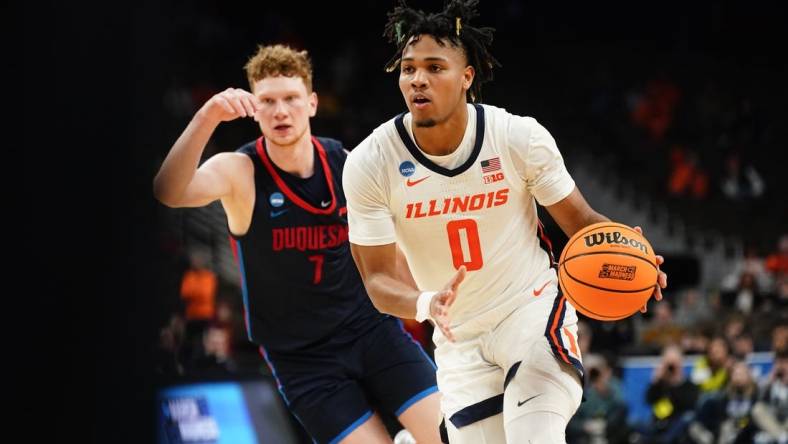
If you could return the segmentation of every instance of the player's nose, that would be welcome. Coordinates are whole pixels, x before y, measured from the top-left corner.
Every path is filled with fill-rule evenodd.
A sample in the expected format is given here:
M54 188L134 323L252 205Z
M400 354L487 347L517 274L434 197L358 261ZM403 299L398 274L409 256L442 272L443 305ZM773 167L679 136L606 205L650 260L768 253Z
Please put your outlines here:
M282 118L286 116L287 114L287 110L285 105L283 101L276 101L274 109L274 116L277 118Z
M427 79L426 75L423 70L417 69L413 76L411 80L411 86L414 88L419 89L423 88L427 86Z

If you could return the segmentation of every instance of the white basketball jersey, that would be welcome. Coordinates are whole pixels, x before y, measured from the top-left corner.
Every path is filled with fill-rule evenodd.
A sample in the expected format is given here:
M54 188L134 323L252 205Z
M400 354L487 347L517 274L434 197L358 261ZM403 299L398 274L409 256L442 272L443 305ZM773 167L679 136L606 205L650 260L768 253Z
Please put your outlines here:
M381 245L396 242L405 255L414 278L421 291L440 290L462 264L468 271L452 310L452 324L457 326L474 317L483 315L513 298L521 299L537 277L550 267L552 258L547 253L548 246L537 218L535 197L542 205L552 205L568 195L575 188L553 139L547 131L532 118L513 115L500 108L484 105L468 105L469 117L465 137L456 151L447 156L428 156L415 145L410 129L410 114L403 114L381 125L348 156L343 175L343 183L347 201L351 242L360 245Z

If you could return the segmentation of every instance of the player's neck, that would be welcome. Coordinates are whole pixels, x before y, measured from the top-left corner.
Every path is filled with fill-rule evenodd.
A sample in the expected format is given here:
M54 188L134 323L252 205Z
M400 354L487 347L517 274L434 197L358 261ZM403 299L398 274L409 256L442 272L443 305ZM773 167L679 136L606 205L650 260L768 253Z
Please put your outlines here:
M442 156L450 154L458 148L464 137L467 125L468 117L467 105L464 101L447 119L430 127L426 127L412 126L414 138L417 144L421 150L430 155Z
M298 177L305 178L311 177L314 173L314 151L312 143L311 133L308 129L299 139L292 144L288 145L279 145L273 142L269 139L266 139L266 146L267 152L271 160L276 166L285 171Z

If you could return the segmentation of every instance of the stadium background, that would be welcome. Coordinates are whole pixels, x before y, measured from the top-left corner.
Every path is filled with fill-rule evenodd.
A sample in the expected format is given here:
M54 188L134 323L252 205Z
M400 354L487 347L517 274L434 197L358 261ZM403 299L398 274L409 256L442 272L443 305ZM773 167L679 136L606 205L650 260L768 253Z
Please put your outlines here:
M22 246L32 257L16 280L34 285L22 305L10 305L10 323L25 336L11 352L27 366L13 366L43 397L20 392L24 407L43 406L59 427L30 429L40 436L82 436L96 442L154 442L157 345L161 330L178 306L178 288L189 250L204 247L220 280L221 297L233 301L234 278L221 250L226 241L199 224L213 216L208 212L164 209L151 198L150 183L163 156L200 101L228 86L247 87L241 67L257 43L286 42L310 50L315 68L315 88L322 99L312 132L339 138L350 148L378 124L403 109L394 76L381 70L392 51L381 36L388 2L361 2L339 5L149 2L92 6L45 3L26 4L20 33L25 51L20 56L28 89L40 91L24 102L26 114L40 116L25 126L27 173L22 184L30 193L34 218L23 225ZM484 90L484 101L540 120L554 135L571 171L594 207L622 222L642 224L657 249L667 255L670 288L665 297L679 309L688 289L697 289L719 327L741 291L739 282L724 287L744 255L752 247L757 258L773 254L787 224L784 176L786 61L779 53L784 34L781 15L759 4L554 5L511 1L482 3L480 22L497 28L493 51L503 66ZM756 347L766 352L774 315L784 313L775 276L767 289L757 292L757 307L746 319ZM639 314L620 329L596 326L595 336L622 347L613 356L660 352L660 346L643 347ZM231 149L256 136L253 123L246 121L223 125L207 153ZM738 154L742 187L724 187L727 169L734 167L733 153ZM563 238L548 221L549 230L559 246ZM428 10L440 6L434 2L411 2ZM642 323L651 323L656 306Z

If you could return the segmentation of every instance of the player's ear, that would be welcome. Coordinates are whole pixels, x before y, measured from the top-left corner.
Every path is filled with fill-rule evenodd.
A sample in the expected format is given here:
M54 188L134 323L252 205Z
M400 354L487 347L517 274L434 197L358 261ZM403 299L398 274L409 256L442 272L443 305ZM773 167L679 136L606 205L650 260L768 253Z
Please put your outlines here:
M309 98L309 117L313 117L317 114L316 113L318 102L318 97L317 95L314 91L310 93Z
M466 92L469 90L473 82L475 76L475 72L474 68L470 65L465 67L463 74L463 88Z

